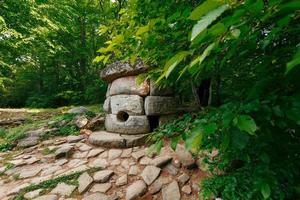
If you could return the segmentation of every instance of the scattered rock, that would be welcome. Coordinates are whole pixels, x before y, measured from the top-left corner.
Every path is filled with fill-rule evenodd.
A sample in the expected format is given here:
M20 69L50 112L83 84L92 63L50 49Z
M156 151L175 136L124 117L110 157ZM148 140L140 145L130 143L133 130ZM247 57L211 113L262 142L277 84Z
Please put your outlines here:
M153 183L149 188L149 190L151 194L155 194L159 192L161 189L163 185L161 178L158 178L158 179L153 182Z
M93 178L86 172L82 174L81 174L79 178L78 179L78 185L79 183L78 189L79 193L82 193L86 191L93 181Z
M177 179L179 183L180 186L182 186L191 178L186 174L184 173L177 178Z
M147 184L148 185L150 185L156 180L160 173L161 169L157 167L153 166L146 166L141 175L141 176L143 179Z
M41 168L39 167L34 167L30 168L22 170L19 176L19 178L23 179L36 176L41 170Z
M79 136L71 135L67 137L67 142L70 143L75 143L80 141L85 138L83 136Z
M116 159L112 161L111 164L113 166L120 165L121 164L121 160L120 159Z
M83 152L88 151L92 149L92 147L86 144L82 144L79 146L79 150Z
M120 177L116 180L116 186L122 186L127 184L127 178L128 180L127 175L126 173L125 175L124 175Z
M109 200L109 196L106 195L99 192L95 193L94 193L87 196L82 199L84 200Z
M25 194L24 197L24 198L28 199L32 199L40 195L40 194L42 190L43 189L38 189L33 191L32 191Z
M192 191L190 186L188 185L186 185L182 187L181 191L186 194L191 194Z
M185 149L183 145L178 144L175 151L178 159L182 164L184 167L191 168L195 167L195 160L191 154L191 153L186 150Z
M120 149L110 149L108 152L108 159L111 160L118 158L122 153L122 150Z
M172 157L168 156L162 156L158 157L152 160L152 165L159 167L162 167L169 163L172 159Z
M112 184L110 183L103 183L101 184L95 184L90 190L90 192L97 192L106 193L112 186Z
M94 157L105 151L106 150L102 149L98 148L100 149L93 149L88 153L87 158Z
M41 176L46 176L51 174L62 169L63 168L59 165L55 165L55 166L50 167L43 170L41 174Z
M130 157L132 152L132 148L127 148L129 149L124 149L121 155L121 158L126 158Z
M80 129L87 125L88 121L87 117L83 116L79 116L79 115L75 117L74 120L74 124Z
M88 110L88 109L82 106L78 107L75 107L67 111L67 113L72 114L83 114L91 111Z
M162 199L165 200L180 200L181 196L180 197L180 192L178 184L176 181L171 182L169 185L168 185L162 189Z
M127 186L126 193L126 200L133 200L138 198L139 197L140 197L145 194L147 190L147 186L144 181L140 180L139 180L137 181L136 181L128 187Z
M76 188L77 187L73 185L69 185L64 183L60 183L49 193L56 194L63 196L70 196Z
M103 114L98 114L97 116L91 119L85 127L85 128L93 131L101 129L101 127L104 125L105 119L106 118L101 115Z
M72 153L73 149L73 146L69 145L62 145L60 148L55 151L55 157L56 159L64 157L70 157Z
M139 150L141 151L134 152L131 154L133 158L137 161L145 155L145 150Z
M44 195L39 197L38 197L33 200L58 200L58 196L56 195Z
M57 165L61 166L67 163L69 161L66 159L61 159L57 161L56 161L55 165Z
M192 184L192 189L197 192L201 191L200 190L200 188L199 184L193 183Z
M105 169L108 165L108 163L105 159L99 158L95 160L89 165L92 167L100 168L101 169Z
M73 158L77 159L86 158L89 152L87 151L83 152L76 152L72 155L72 159Z
M94 179L94 181L102 183L107 182L109 179L114 173L112 170L102 170L104 171L99 171L95 173L93 177Z
M179 170L172 164L170 163L167 165L166 166L164 169L165 170L170 174L174 176L177 175Z
M34 146L38 144L39 138L40 137L29 137L22 139L19 141L17 146L21 148L25 148Z
M137 175L139 173L139 169L138 166L134 165L135 166L131 166L129 170L128 175Z

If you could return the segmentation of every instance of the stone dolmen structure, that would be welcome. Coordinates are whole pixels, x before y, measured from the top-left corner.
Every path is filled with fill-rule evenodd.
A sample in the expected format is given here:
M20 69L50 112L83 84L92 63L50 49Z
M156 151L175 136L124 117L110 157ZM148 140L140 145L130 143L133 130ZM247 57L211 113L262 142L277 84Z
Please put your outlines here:
M109 84L103 108L106 113L105 125L106 131L95 132L91 134L89 139L92 144L111 147L130 147L144 144L145 140L149 134L149 133L169 119L171 115L176 113L179 106L178 99L173 96L173 90L170 88L160 88L155 85L154 81L150 80L146 80L140 84L137 83L137 75L141 74L150 69L141 60L137 60L136 64L133 66L128 62L123 62L119 61L107 66L101 73L101 78L109 83Z

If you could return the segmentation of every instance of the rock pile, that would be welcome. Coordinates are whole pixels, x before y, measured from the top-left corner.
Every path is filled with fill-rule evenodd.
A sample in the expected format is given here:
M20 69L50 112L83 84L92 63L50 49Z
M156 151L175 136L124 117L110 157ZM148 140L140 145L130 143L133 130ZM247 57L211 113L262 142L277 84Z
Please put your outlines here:
M151 131L167 121L178 111L179 104L178 99L174 97L172 88L158 88L154 81L146 80L139 84L137 80L137 76L150 68L139 59L133 67L127 62L117 62L107 66L101 73L101 78L104 80L109 82L109 86L107 92L103 108L106 113L105 126L107 132L103 131L93 133L90 138L90 142L95 145L121 147L130 147L140 145L144 143L144 140Z

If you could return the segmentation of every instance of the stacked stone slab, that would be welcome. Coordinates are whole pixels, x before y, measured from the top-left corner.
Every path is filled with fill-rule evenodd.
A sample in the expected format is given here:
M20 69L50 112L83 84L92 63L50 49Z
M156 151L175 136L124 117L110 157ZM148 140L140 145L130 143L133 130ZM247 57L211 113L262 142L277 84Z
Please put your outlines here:
M170 115L177 112L178 103L177 99L173 97L173 90L169 88L162 89L157 87L153 81L146 80L139 84L136 76L147 71L150 68L139 59L133 67L129 62L122 62L120 61L107 66L101 73L101 78L109 83L109 84L103 108L106 113L105 127L107 132L95 132L90 137L90 142L102 146L111 146L111 144L118 147L127 147L141 145L143 144L145 139L151 131L156 126L166 121Z

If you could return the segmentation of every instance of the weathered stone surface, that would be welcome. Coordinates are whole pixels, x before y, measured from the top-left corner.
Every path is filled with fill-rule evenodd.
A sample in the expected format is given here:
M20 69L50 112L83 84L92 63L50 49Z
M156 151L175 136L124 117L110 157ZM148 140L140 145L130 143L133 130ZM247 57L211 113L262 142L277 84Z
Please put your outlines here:
M107 89L106 94L106 98L109 97L110 93L109 95L110 91L111 83L109 83Z
M111 97L107 97L104 102L103 105L103 109L106 113L111 114Z
M139 169L138 166L134 165L135 166L131 166L129 170L128 175L137 175L139 173Z
M137 83L136 76L128 76L126 77L122 77L117 79L113 81L109 91L110 92L110 96L121 94L126 94L143 96L147 96L150 90L150 85L148 80L147 82L147 80L140 84Z
M131 154L134 159L138 161L138 160L144 156L145 156L145 150L142 150L134 152Z
M140 74L147 71L149 68L149 66L145 65L142 61L141 59L137 59L137 60L133 67L128 61L124 62L122 61L118 61L114 63L109 65L105 68L102 70L100 75L102 79L106 81L111 82L116 79L121 77L128 76L132 76Z
M90 190L90 192L97 192L106 193L112 186L112 184L110 183L103 183L101 184L95 184Z
M66 113L75 114L83 114L91 111L88 110L88 109L82 106L78 107L75 107L67 111L69 112Z
M41 176L46 176L52 174L57 171L61 170L63 168L59 165L55 165L55 166L50 167L43 170L41 174Z
M169 164L165 166L163 170L167 171L168 173L175 176L175 174L176 176L178 172L178 168L176 168L173 164L169 163Z
M49 193L56 194L63 196L70 196L76 188L77 187L73 185L69 185L64 183L60 183Z
M152 160L152 165L159 167L163 167L164 166L170 162L171 162L172 158L173 157L167 156L160 156Z
M128 180L127 175L126 173L125 175L124 175L120 177L116 180L116 186L122 186L127 184L127 178Z
M83 152L88 151L92 149L92 147L84 143L79 146L79 150Z
M39 197L38 197L33 200L58 200L58 196L56 195L44 195Z
M120 149L110 149L108 152L108 159L111 160L115 159L119 157L120 157L121 153L122 155L122 150Z
M161 189L163 185L163 183L161 179L162 178L158 178L158 180L157 178L149 188L149 190L151 194L155 194L159 192Z
M103 169L104 169L108 166L108 162L104 159L100 158L98 158L94 160L89 166L98 168Z
M144 181L140 180L139 180L135 182L129 186L126 190L126 198L124 199L129 200L134 200L146 193L147 189L147 187Z
M75 125L79 128L82 128L87 125L88 121L87 117L83 116L79 116L79 115L75 117L74 120Z
M81 174L79 178L78 179L78 185L79 183L78 189L79 193L82 193L86 191L93 181L93 178L86 172L82 174Z
M111 113L115 115L118 115L118 119L119 121L123 121L126 119L120 118L123 116L119 116L119 114L121 111L125 112L129 115L143 115L144 113L144 103L143 98L137 95L118 95L114 96L111 96L110 99Z
M95 173L93 177L95 182L98 182L103 183L107 182L114 173L112 170L102 170L104 171L99 171Z
M141 158L139 163L142 165L151 165L152 163L152 159L148 157L145 157Z
M176 181L171 182L168 186L167 186L162 189L162 199L165 200L180 200L181 196L180 197L180 192L178 184Z
M149 133L150 131L150 125L147 116L129 116L127 120L125 121L124 122L119 120L116 115L114 115L110 114L106 116L105 126L107 130L107 131L119 133L124 134L140 134Z
M66 157L70 157L71 153L72 155L73 146L66 144L67 145L62 145L60 148L55 151L55 157L57 158Z
M104 152L104 149L99 148L97 149L93 149L88 153L87 158L94 157L100 154L100 153Z
M191 194L192 191L190 186L188 185L186 185L182 187L181 191L186 194Z
M92 144L103 147L121 147L119 148L125 147L125 141L123 137L122 137L118 134L108 132L104 131L97 131L99 132L94 132L90 135L88 141Z
M191 168L195 166L195 160L191 154L191 153L186 150L185 149L183 145L178 144L175 151L176 153L176 155L179 161L181 162L184 167Z
M35 176L41 171L41 167L35 167L33 168L25 169L20 172L19 178L24 179L22 178L27 178Z
M116 159L111 162L111 166L116 166L121 164L121 160L120 159Z
M19 141L17 146L23 148L31 147L37 145L38 143L39 137L28 137L23 139L22 139Z
M151 80L150 83L150 96L170 96L174 94L174 89L171 87L160 87L155 84L155 81Z
M146 166L141 175L141 176L146 183L147 185L151 185L156 179L159 176L161 169L157 167L153 166Z
M109 196L106 195L99 192L95 193L94 193L87 196L82 199L84 200L109 200Z
M186 174L184 173L177 178L177 179L180 186L182 186L191 178Z
M130 157L132 152L132 148L127 148L129 149L124 149L121 155L121 158L126 158Z
M41 194L42 189L38 189L33 191L32 191L25 194L24 197L27 199L32 199L38 196L39 196L40 192Z
M165 115L172 114L177 112L178 105L178 101L176 98L172 97L151 96L147 96L145 99L145 111L146 115L151 116L161 115Z
M83 136L79 136L71 135L67 137L67 142L70 143L75 143L80 141L85 138Z

